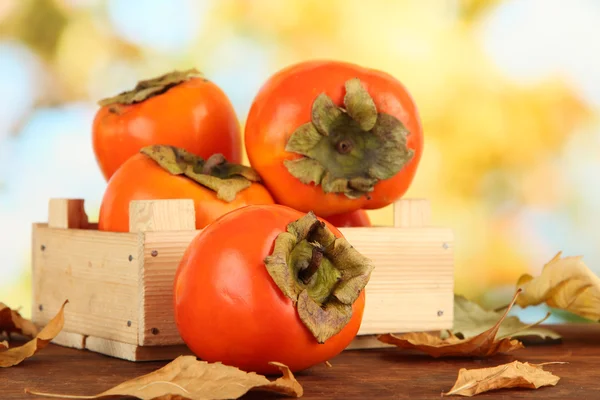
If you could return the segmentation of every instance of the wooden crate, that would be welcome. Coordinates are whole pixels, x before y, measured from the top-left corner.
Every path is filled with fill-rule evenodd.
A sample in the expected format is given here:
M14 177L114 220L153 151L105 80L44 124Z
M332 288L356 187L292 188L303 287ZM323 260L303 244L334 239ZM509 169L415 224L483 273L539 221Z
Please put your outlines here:
M48 223L33 224L32 250L33 270L32 278L33 300L32 318L36 324L44 325L53 317L65 299L70 299L65 311L65 328L54 340L56 344L89 350L132 361L155 360L170 360L181 354L190 354L177 332L172 311L172 285L176 268L189 242L196 234L192 200L135 201L130 204L130 233L99 232L96 224L88 222L82 199L50 199ZM375 334L437 330L451 328L453 319L453 234L450 229L430 226L430 206L427 200L405 198L394 205L394 227L343 228L339 229L351 244L374 262L375 268L366 289L367 298L363 321L358 336L348 349L359 349L387 346L375 339Z

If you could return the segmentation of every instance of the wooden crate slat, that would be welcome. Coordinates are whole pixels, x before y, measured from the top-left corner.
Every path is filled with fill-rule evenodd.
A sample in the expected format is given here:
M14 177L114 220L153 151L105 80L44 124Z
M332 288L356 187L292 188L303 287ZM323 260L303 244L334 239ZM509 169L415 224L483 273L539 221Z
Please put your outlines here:
M452 231L444 228L406 228L378 227L374 228L340 228L341 233L362 253L372 259L376 267L367 286L367 297L364 315L359 334L363 334L451 328L453 316L453 272ZM165 300L172 298L174 274L185 249L191 240L198 232L146 232L144 259L144 294L146 307L144 311L145 328L140 339L140 345L171 345L183 343L175 325L171 301ZM156 250L155 258L150 254Z
M77 333L68 332L63 329L51 342L60 346L78 349L85 349L86 336L81 334Z
M141 248L137 234L103 232L87 230L50 228L43 224L33 224L34 245L33 252L32 290L33 294L32 319L37 325L45 325L52 319L66 298L70 301L65 310L65 322L64 331L85 334L137 344L138 314L138 275L140 256L136 253Z
M359 335L389 332L401 332L451 328L453 319L453 254L452 247L453 235L451 230L443 228L341 228L342 232L347 239L360 252L371 259L376 267L366 288L366 301L363 319Z
M165 319L172 321L172 288L175 272L185 249L195 234L195 217L194 202L190 199L150 200L132 201L129 208L130 216L129 224L131 232L143 232L142 259L139 272L139 308L140 322L138 326L138 342L139 346L170 344L168 337L163 331L163 323Z
M50 199L48 211L48 226L53 228L74 229L87 229L89 224L88 217L84 208L84 199L56 199Z
M431 222L431 211L430 202L426 199L402 199L395 203L393 212L394 218L394 227L400 228L401 227L422 227L429 226Z
M195 229L195 213L193 200L189 199L178 199L174 200L145 200L131 201L129 209L129 232L135 232L164 231L187 231Z
M181 355L192 355L191 351L185 345L165 346L141 346L90 336L86 338L85 348L91 351L130 361L151 361L172 360Z
M175 273L185 250L191 241L201 231L164 232L145 232L144 253L143 284L140 289L143 300L140 312L143 317L139 327L139 344L144 346L171 345L183 343L175 325L172 300L173 296L173 288Z

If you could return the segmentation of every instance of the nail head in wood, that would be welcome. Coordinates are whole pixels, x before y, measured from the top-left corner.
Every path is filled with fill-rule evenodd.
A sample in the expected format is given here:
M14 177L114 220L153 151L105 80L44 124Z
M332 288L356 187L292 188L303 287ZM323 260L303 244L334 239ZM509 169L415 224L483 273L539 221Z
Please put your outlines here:
M129 255L128 260L131 262L133 260L133 256L131 255Z
M437 313L438 317L444 316L442 315L444 314L443 310L438 310Z
M127 326L130 327L131 327L132 324L131 321L127 321Z
M43 306L41 303L38 307L39 311L43 311Z
M156 257L158 255L158 251L157 250L153 250L151 253L151 254L152 257Z
M153 328L152 327L151 332L153 335L157 335L159 333L159 329L155 328Z
M45 251L46 247L45 245L41 245L40 247L41 251Z

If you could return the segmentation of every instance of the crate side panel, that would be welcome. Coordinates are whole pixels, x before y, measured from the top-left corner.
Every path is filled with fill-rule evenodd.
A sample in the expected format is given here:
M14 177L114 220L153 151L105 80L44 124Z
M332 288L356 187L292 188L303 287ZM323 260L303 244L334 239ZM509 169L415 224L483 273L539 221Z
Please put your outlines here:
M33 270L32 284L34 296L33 301L32 318L36 324L45 325L55 314L64 300L68 299L69 303L65 309L65 331L115 340L136 344L138 324L138 249L140 241L136 234L102 232L87 230L50 228L38 225L34 227Z
M342 228L343 233L356 248L372 259L376 266L367 288L367 300L360 335L394 332L424 331L451 328L453 317L453 288L454 284L453 235L451 230L442 228L396 228L378 227L374 228ZM144 249L143 294L143 310L144 320L140 325L140 344L148 346L159 345L173 345L182 343L174 322L171 298L174 275L186 247L198 232L147 232Z
M169 232L145 232L144 256L144 267L141 273L140 314L142 316L139 327L139 342L141 346L174 345L183 343L175 326L174 315L172 304L173 292L173 284L176 271L183 254L191 241L200 231L173 231Z
M450 229L421 227L417 228L395 228L379 227L377 228L344 228L340 229L348 240L355 248L373 261L375 268L366 289L366 304L359 335L364 335L391 332L404 332L433 330L451 328L453 319L454 260L453 253L453 234Z

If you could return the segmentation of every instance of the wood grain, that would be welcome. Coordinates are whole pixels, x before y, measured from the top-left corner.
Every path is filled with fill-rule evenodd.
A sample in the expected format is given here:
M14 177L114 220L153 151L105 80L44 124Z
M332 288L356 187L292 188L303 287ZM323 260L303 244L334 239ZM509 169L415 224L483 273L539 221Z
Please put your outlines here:
M185 250L191 241L201 231L182 231L180 232L146 232L144 238L143 254L144 266L142 274L140 313L143 317L139 326L139 344L144 346L167 345L177 345L183 343L175 325L172 305L174 277L177 268Z
M453 319L453 235L451 229L439 228L406 228L378 227L376 228L341 228L342 233L357 250L372 260L375 266L366 289L366 301L363 321L359 331L360 335L391 332L425 331L451 328Z
M72 229L86 229L89 223L87 215L84 208L84 199L68 199L54 198L49 200L48 215L48 226L53 228Z
M412 198L408 199L401 199L395 203L393 212L394 218L394 227L425 227L431 225L431 208L429 200L425 199L419 199Z
M86 337L85 347L87 350L129 361L149 361L172 360L178 356L184 354L191 354L190 350L185 345L165 346L140 346L101 338L91 337Z
M320 364L295 375L304 388L304 400L361 400L366 399L389 400L416 399L440 399L440 392L449 390L454 383L460 368L474 368L491 367L517 360L538 363L557 361L565 361L570 364L549 365L545 368L561 378L556 387L546 387L535 390L513 389L486 393L474 397L485 399L596 399L600 390L600 382L597 378L597 372L600 368L600 325L596 324L551 326L564 336L563 344L540 345L530 346L516 352L487 359L434 359L423 355L400 351L394 348L354 351L346 351L331 360L332 369ZM0 370L0 386L3 400L36 399L23 393L25 388L51 392L84 395L96 394L127 380L150 372L164 366L166 362L133 363L89 352L51 345L17 367ZM286 399L261 393L251 393L241 399Z
M32 290L33 294L32 319L36 324L45 325L56 313L66 298L69 302L65 309L65 331L137 344L139 290L138 281L140 256L137 251L140 247L138 235L129 233L117 233L88 230L50 228L44 224L34 224L33 228L34 244L33 251Z
M340 228L341 232L358 250L371 259L376 267L366 288L367 298L363 320L359 334L364 335L380 333L435 330L451 328L453 317L453 236L451 230L443 228L404 228L378 227L374 228ZM199 231L191 232L149 232L145 233L143 281L143 320L140 325L139 343L143 345L173 345L182 343L174 322L171 299L175 271L188 244Z
M190 199L172 200L138 200L130 202L129 213L129 232L164 231L189 231L195 229L195 219L194 202Z

